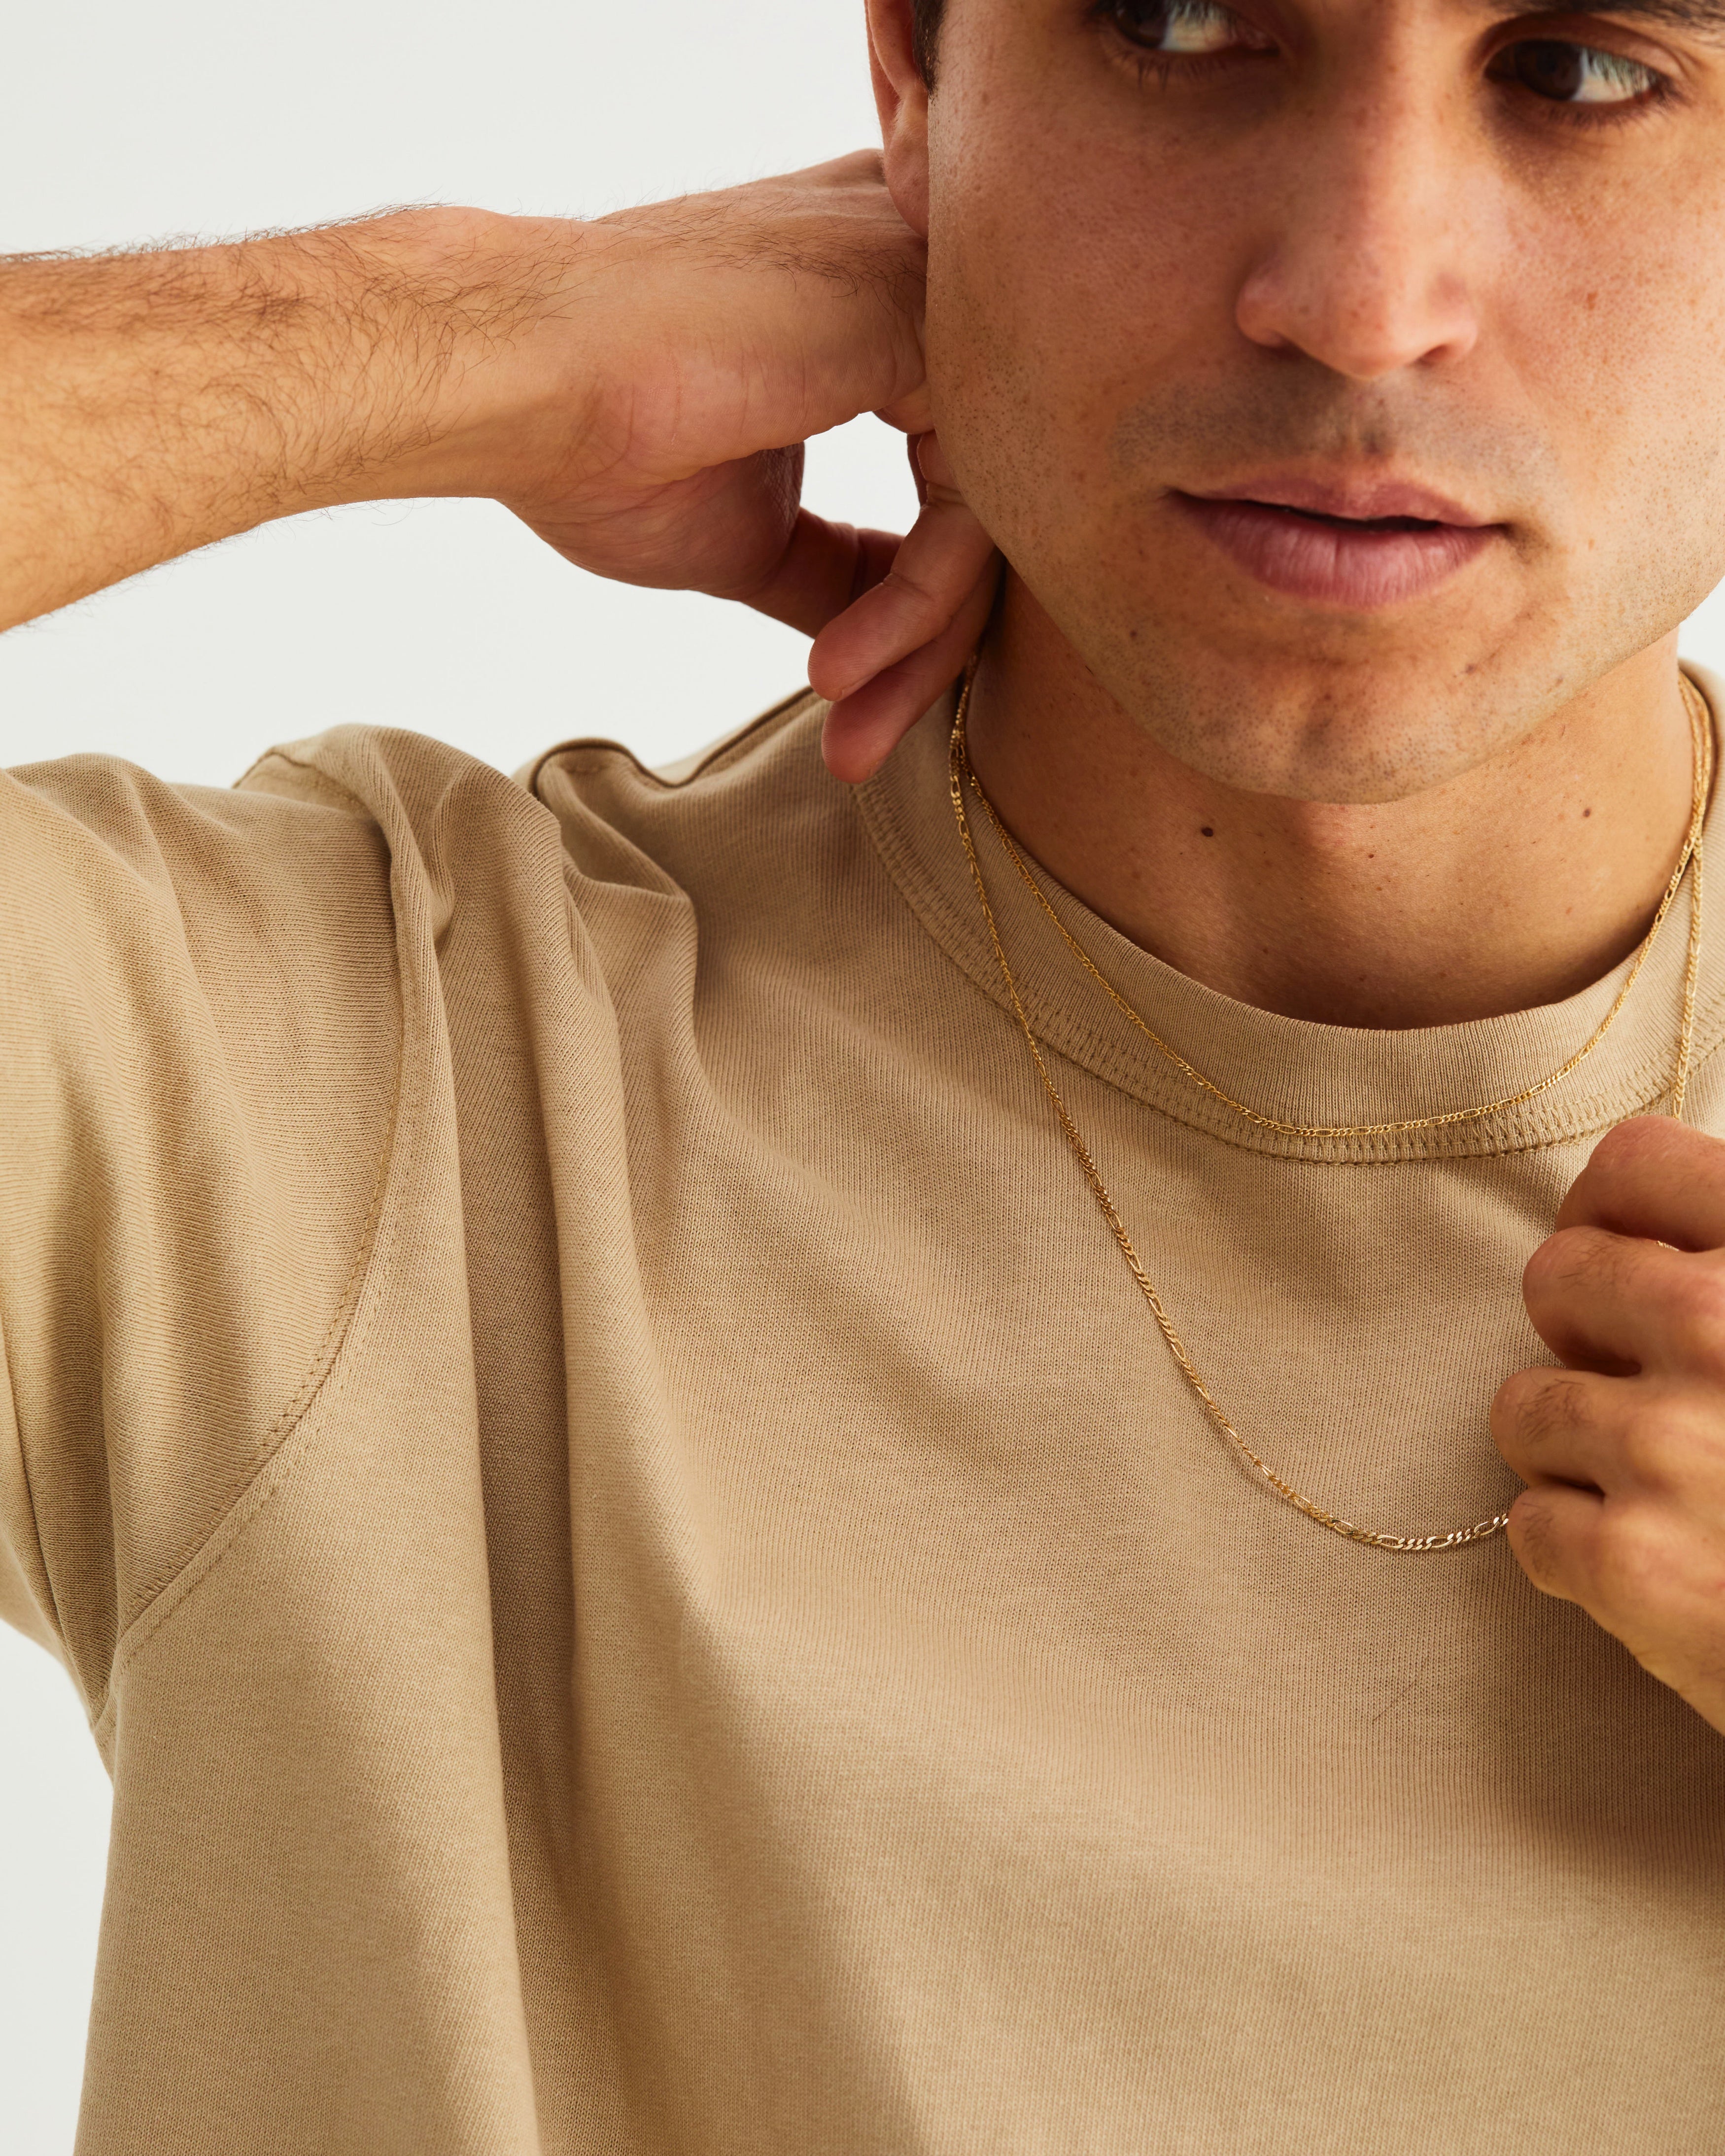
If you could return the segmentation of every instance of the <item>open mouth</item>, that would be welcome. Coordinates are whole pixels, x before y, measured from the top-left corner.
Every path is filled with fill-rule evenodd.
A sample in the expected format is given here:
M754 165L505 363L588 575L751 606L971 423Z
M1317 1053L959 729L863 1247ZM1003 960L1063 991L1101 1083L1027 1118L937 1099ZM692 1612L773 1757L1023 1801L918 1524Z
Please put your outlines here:
M1479 523L1414 489L1388 489L1389 501L1362 501L1360 509L1378 513L1349 514L1314 501L1266 498L1245 490L1213 497L1176 492L1172 497L1180 511L1237 566L1271 591L1307 603L1344 611L1371 611L1415 600L1437 590L1502 536L1502 526ZM1317 496L1328 490L1276 487L1276 496L1296 491Z

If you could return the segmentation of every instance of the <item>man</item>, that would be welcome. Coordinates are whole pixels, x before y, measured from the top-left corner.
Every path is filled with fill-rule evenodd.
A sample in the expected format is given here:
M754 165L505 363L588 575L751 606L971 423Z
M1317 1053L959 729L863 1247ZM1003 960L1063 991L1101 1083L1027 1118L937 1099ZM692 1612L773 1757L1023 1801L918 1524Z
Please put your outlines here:
M80 2146L84 2152L1697 2151L1725 2119L1725 975L1702 882L1713 723L1676 665L1676 628L1725 571L1725 12L1693 0L1516 13L1491 0L870 0L886 157L580 227L440 211L186 254L13 265L3 280L7 606L17 621L261 519L361 497L490 494L589 568L731 595L815 633L814 686L672 783L591 742L552 752L516 784L408 732L349 730L268 754L229 796L80 758L4 783L1 1482L7 1612L68 1661L116 1779L114 1842ZM903 550L799 513L796 443L871 408L914 438L927 501Z

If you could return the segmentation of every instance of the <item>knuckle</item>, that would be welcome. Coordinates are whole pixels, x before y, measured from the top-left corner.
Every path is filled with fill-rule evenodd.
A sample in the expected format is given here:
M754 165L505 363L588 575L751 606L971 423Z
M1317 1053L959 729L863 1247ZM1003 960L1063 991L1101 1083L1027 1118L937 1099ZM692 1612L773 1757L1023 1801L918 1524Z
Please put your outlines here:
M1491 1404L1490 1418L1493 1430L1509 1431L1523 1427L1529 1406L1529 1395L1541 1374L1532 1370L1518 1371L1501 1383Z
M1541 1490L1525 1491L1510 1507L1508 1536L1513 1553L1529 1579L1543 1592L1553 1593L1559 1568L1561 1540L1552 1508Z
M1666 1119L1643 1115L1615 1126L1599 1142L1589 1158L1586 1173L1614 1177L1634 1172L1642 1163L1663 1151L1671 1126Z
M1523 1270L1522 1286L1524 1296L1530 1303L1553 1291L1561 1276L1565 1260L1563 1252L1559 1247L1560 1236L1553 1235L1538 1247L1528 1260Z
M1542 1244L1528 1261L1523 1275L1524 1290L1529 1299L1550 1299L1575 1287L1595 1282L1605 1276L1611 1264L1611 1240L1597 1230L1584 1226L1559 1229Z
M898 608L911 614L916 619L932 619L942 611L940 600L931 583L916 574L913 568L905 563L902 552L882 582L880 590Z
M1672 1267L1672 1276L1666 1291L1668 1315L1691 1349L1716 1366L1725 1375L1725 1269L1709 1255L1686 1258Z
M1535 1367L1515 1373L1500 1389L1493 1404L1492 1424L1504 1433L1535 1445L1543 1438L1574 1430L1584 1418L1579 1386L1568 1372Z
M1621 1464L1633 1479L1645 1482L1663 1482L1676 1437L1674 1414L1667 1404L1645 1402L1631 1407L1620 1419L1616 1433L1615 1450Z
M1671 1574L1675 1553L1671 1528L1665 1517L1652 1506L1618 1502L1607 1506L1598 1530L1594 1570L1601 1597L1609 1605L1630 1609L1644 1608L1656 1600Z
M1687 1158L1697 1140L1710 1152L1716 1143L1689 1127L1676 1124L1668 1116L1643 1115L1618 1126L1600 1139L1578 1183L1608 1216L1617 1209L1618 1201L1635 1192L1649 1188L1669 1178L1674 1163L1681 1159L1686 1174L1693 1166Z
M1650 1486L1671 1491L1687 1491L1705 1494L1716 1507L1725 1492L1725 1402L1678 1394L1636 1409L1627 1419L1623 1439L1624 1456L1632 1475Z

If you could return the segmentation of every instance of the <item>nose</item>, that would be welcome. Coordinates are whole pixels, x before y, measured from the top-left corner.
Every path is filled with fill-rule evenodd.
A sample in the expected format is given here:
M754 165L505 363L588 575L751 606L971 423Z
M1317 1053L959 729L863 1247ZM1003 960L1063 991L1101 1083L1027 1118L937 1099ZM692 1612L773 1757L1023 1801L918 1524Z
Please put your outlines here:
M1308 121L1289 156L1274 226L1240 290L1235 313L1242 333L1262 347L1298 352L1352 381L1371 383L1404 369L1463 359L1478 341L1479 324L1471 280L1465 147L1447 139L1440 112L1381 82L1313 126Z

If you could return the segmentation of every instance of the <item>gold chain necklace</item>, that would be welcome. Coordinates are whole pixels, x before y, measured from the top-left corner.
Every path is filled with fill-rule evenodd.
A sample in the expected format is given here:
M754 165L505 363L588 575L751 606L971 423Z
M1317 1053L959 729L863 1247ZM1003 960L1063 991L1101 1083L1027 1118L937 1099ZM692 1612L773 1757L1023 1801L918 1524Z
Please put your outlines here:
M1559 1068L1518 1093L1486 1104L1422 1116L1368 1125L1311 1126L1274 1117L1235 1098L1193 1065L1147 1023L1111 983L1061 921L970 769L963 732L971 683L967 676L954 735L965 773L1009 859L1071 953L1127 1018L1181 1075L1246 1122L1274 1133L1307 1139L1373 1137L1402 1135L1483 1119L1531 1101L1573 1073L1600 1045L1618 1018L1656 941L1692 860L1696 861L1697 886L1700 880L1699 854L1712 779L1712 727L1706 705L1687 677L1680 677L1691 724L1694 757L1691 823L1686 844L1645 938L1609 1010L1589 1039ZM1687 1073L1686 1044L1672 1091L1679 1116ZM1698 933L1697 909L1692 912L1692 942Z
M1422 1537L1394 1536L1361 1527L1327 1510L1287 1482L1246 1442L1202 1376L1136 1250L1093 1158L1055 1085L1008 961L965 808L967 790L975 793L1010 860L1070 947L1120 1009L1187 1077L1249 1122L1279 1133L1317 1138L1373 1137L1428 1129L1490 1116L1535 1098L1574 1070L1597 1046L1619 1014L1688 870L1693 871L1689 932L1677 1047L1668 1096L1673 1116L1681 1119L1691 1061L1702 932L1703 826L1711 788L1713 758L1712 725L1705 703L1686 676L1681 683L1696 752L1691 824L1682 854L1625 982L1606 1018L1584 1046L1560 1069L1525 1091L1482 1106L1393 1123L1356 1126L1306 1126L1263 1116L1214 1085L1152 1029L1106 978L1061 922L992 806L969 762L965 730L975 671L973 660L963 682L950 742L949 786L958 831L1008 998L1048 1098L1096 1204L1187 1384L1212 1425L1279 1498L1316 1523L1351 1542L1396 1553L1428 1553L1485 1542L1507 1527L1507 1511L1466 1527Z

